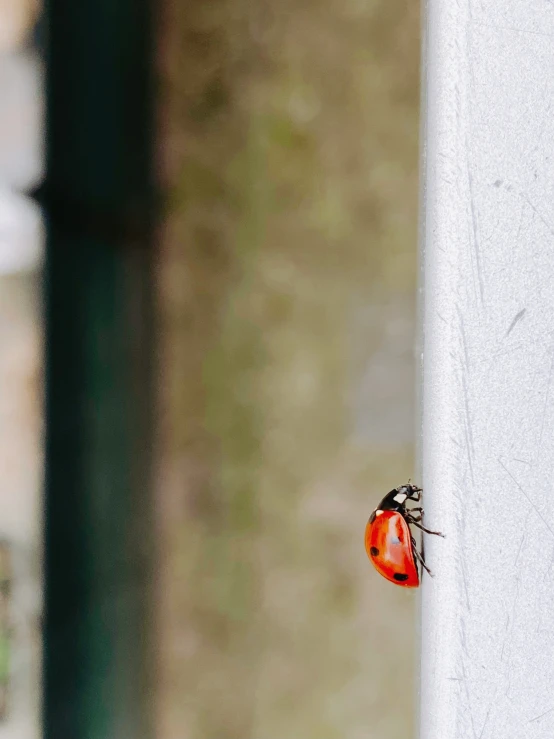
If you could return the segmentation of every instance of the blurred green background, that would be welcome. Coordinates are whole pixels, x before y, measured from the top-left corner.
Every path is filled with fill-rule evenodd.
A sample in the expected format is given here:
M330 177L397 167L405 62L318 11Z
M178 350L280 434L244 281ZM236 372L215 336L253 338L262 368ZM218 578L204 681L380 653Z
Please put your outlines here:
M163 232L164 257L159 279L162 327L159 493L162 566L158 598L161 651L159 734L164 739L385 739L413 737L415 596L380 579L366 558L362 537L368 514L385 492L413 477L415 331L420 23L418 4L373 0L283 0L279 3L236 0L172 1L163 20L163 167L172 189Z

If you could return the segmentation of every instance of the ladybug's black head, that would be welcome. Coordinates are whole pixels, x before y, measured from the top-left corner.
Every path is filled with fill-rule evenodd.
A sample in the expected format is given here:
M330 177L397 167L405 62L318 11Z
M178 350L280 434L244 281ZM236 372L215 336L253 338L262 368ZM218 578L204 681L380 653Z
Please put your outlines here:
M384 497L375 510L383 510L403 512L405 511L406 500L417 499L420 489L410 484L407 484L392 490Z

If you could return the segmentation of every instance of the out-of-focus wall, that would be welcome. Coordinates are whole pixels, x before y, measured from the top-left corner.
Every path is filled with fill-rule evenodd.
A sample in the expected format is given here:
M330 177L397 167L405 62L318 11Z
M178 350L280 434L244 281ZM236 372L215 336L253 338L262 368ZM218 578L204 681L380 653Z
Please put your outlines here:
M159 606L162 651L158 736L169 739L402 739L412 736L415 596L380 579L366 559L362 539L367 516L383 494L413 475L415 303L418 165L419 7L380 0L339 0L245 3L238 0L171 2L164 23L165 98L163 107L165 172L172 184L159 286L162 324L160 470L158 491L163 535Z
M41 573L40 569L42 485L41 429L42 415L41 388L41 334L40 293L38 275L42 254L42 225L39 208L22 193L39 183L42 171L42 62L29 40L40 8L37 0L0 0L0 471L0 540L2 544L2 606L0 620L0 739L37 739L40 734L40 656Z

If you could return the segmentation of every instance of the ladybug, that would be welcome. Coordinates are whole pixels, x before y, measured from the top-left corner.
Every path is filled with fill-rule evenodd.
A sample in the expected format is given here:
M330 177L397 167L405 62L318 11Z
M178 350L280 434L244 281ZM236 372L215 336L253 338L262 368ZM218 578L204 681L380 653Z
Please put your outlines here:
M404 587L414 588L419 586L420 580L417 563L432 576L431 572L426 565L422 554L418 551L415 540L409 527L412 524L426 533L444 537L442 533L429 530L422 525L423 509L419 507L408 509L406 505L408 501L420 502L422 489L409 483L392 490L385 496L370 516L365 531L365 548L369 558L379 573L388 580Z

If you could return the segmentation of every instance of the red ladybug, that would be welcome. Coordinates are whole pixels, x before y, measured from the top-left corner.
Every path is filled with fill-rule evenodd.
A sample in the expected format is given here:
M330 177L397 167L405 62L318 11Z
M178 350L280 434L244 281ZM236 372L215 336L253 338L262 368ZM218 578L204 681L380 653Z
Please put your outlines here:
M420 502L422 489L409 483L392 490L385 496L371 515L365 529L365 548L369 558L379 573L388 580L404 587L416 588L420 581L417 562L431 575L411 533L409 525L414 525L426 533L444 537L442 533L428 530L422 524L423 508L419 507L408 509L405 504L409 501Z

